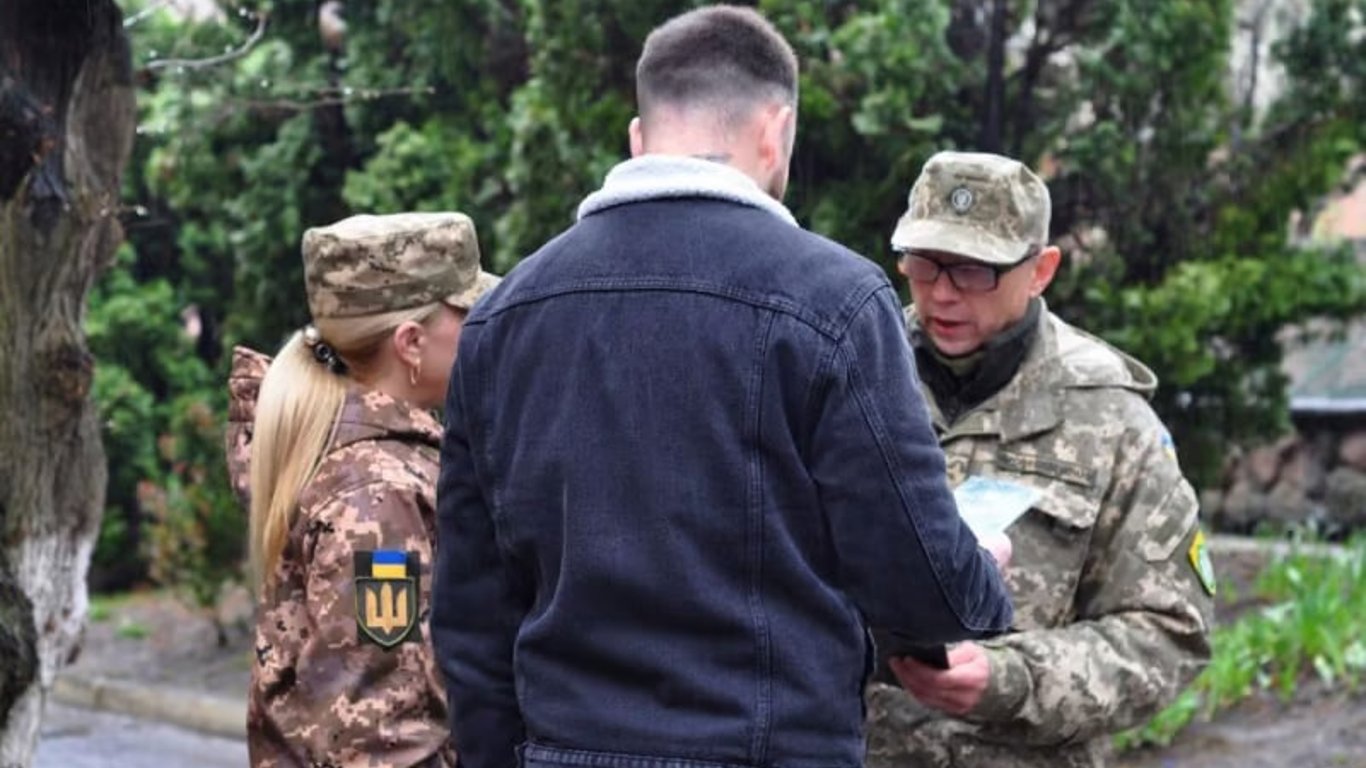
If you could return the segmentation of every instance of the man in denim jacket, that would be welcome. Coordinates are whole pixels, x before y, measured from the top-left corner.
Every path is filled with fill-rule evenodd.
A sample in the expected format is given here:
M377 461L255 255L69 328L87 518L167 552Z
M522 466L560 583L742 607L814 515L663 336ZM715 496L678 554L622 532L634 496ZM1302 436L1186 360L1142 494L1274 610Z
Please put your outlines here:
M721 5L684 14L651 33L637 68L640 115L630 126L631 154L581 206L576 224L517 267L468 317L446 403L432 633L448 683L454 740L465 768L525 766L857 768L864 758L861 693L872 664L867 627L887 628L924 644L979 638L1007 629L1013 613L996 566L958 517L925 405L919 390L895 292L879 268L845 249L800 228L782 203L795 130L796 60L789 46L755 11Z

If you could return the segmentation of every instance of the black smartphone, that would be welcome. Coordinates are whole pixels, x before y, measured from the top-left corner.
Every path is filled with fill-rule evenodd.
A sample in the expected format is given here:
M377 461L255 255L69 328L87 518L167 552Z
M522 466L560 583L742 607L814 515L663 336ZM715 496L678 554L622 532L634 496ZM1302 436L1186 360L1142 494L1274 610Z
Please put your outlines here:
M922 663L937 669L946 670L950 667L947 655L947 647L942 645L935 646L907 646L893 654L912 658Z
M894 657L909 657L934 668L944 670L949 668L946 646L941 644L937 645L926 645L913 642L896 632L890 632L888 636L887 656Z

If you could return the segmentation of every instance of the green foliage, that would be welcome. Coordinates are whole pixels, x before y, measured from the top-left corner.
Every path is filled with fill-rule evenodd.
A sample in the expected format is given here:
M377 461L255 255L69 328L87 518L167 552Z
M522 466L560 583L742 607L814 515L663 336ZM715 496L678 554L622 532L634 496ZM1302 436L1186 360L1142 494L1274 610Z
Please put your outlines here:
M1164 745L1195 718L1208 717L1265 690L1288 702L1309 675L1325 686L1356 690L1366 672L1366 549L1366 538L1359 538L1338 555L1298 552L1273 562L1258 579L1254 594L1268 606L1227 626L1217 628L1212 635L1212 657L1209 666L1175 702L1144 726L1118 736L1121 749L1151 744Z
M95 371L93 395L101 410L106 453L111 457L106 509L92 564L96 586L124 586L143 577L146 565L136 557L143 523L137 492L139 484L161 472L155 441L165 426L165 411L157 402L170 388L202 384L206 376L193 369L195 358L186 354L189 344L180 331L173 291L165 280L155 280L145 285L137 283L129 272L135 255L126 246L119 251L115 269L92 293L86 327L92 352L100 362Z
M1166 386L1158 393L1156 404L1161 412L1183 414L1186 418L1171 421L1186 470L1201 479L1218 475L1226 445L1288 430L1288 412L1273 404L1282 403L1286 382L1277 365L1281 357L1277 330L1308 316L1344 317L1366 306L1366 276L1349 250L1329 252L1290 249L1282 245L1262 259L1229 256L1217 261L1185 261L1171 268L1161 282L1153 286L1131 285L1118 290L1106 281L1092 286L1088 299L1120 317L1107 336L1159 372Z
M1054 200L1053 232L1070 259L1050 294L1051 307L1151 364L1162 382L1154 404L1173 429L1188 470L1199 485L1213 481L1230 446L1272 436L1288 426L1277 332L1310 316L1347 317L1366 311L1366 283L1347 253L1294 249L1286 237L1291 213L1308 209L1340 178L1349 156L1363 145L1360 101L1350 94L1363 80L1361 3L1335 0L1318 0L1308 21L1276 47L1290 80L1285 96L1259 121L1226 93L1234 4L1229 0L1099 0L1068 4L1040 0L1011 4L1006 21L1007 52L1000 91L991 93L990 30L984 17L947 3L762 3L790 35L803 60L802 127L789 202L809 225L892 267L885 243L921 162L941 148L983 148L994 111L1002 149L1040 168L1048 177Z
M91 580L96 589L127 585L145 575L145 564L128 554L136 551L141 518L136 498L136 487L143 477L155 477L158 471L153 434L149 427L155 407L154 398L124 368L112 363L101 363L94 372L93 397L99 405L104 424L103 437L106 453L110 458L106 506L91 563Z
M787 202L809 226L892 268L888 245L892 226L904 209L908 189L922 162L933 152L955 142L950 136L971 119L966 109L956 108L961 85L974 71L974 63L958 59L950 49L944 33L950 18L948 4L887 0L859 5L821 2L769 2L760 5L790 37L802 63L800 126Z
M460 210L470 214L480 234L494 231L494 221L490 206L504 191L503 179L488 167L491 157L489 144L444 120L432 118L415 127L401 120L377 135L375 152L362 169L348 171L342 193L344 200L352 210L389 213L411 210ZM484 250L488 252L490 237L482 237ZM503 264L505 270L513 261Z
M96 623L101 623L109 620L111 613L111 607L108 602L102 601L98 599L92 599L87 614L89 621Z
M1072 232L1084 246L1052 295L1059 311L1146 361L1163 381L1154 401L1182 449L1183 463L1198 484L1214 482L1229 446L1266 438L1288 427L1278 332L1312 316L1349 317L1366 310L1366 282L1348 254L1293 248L1286 233L1292 214L1309 209L1341 176L1349 155L1363 146L1358 105L1340 85L1360 82L1360 66L1338 58L1362 42L1352 37L1337 0L1315 1L1308 22L1277 48L1290 80L1284 96L1260 120L1224 95L1232 3L1098 3L1096 20L1106 33L1078 56L1079 85L1093 123L1065 129L1041 146L1054 155L1059 171L1051 183L1055 200L1055 231ZM1323 91L1320 80L1340 86L1312 107L1301 90ZM1336 56L1308 55L1305 35L1334 50ZM1339 30L1331 42L1315 31L1326 25ZM1319 66L1303 65L1318 56Z
M1313 0L1311 18L1274 47L1289 82L1284 96L1260 117L1226 92L1234 0L1009 0L999 41L981 5L947 0L757 0L797 49L802 69L799 132L787 201L801 222L892 268L886 243L921 163L939 148L994 149L1018 156L1046 174L1054 197L1053 233L1070 260L1050 294L1050 306L1150 363L1164 383L1155 398L1198 482L1211 479L1230 443L1274 433L1286 424L1277 332L1312 315L1347 317L1366 308L1361 275L1344 256L1292 249L1286 231L1292 211L1310 211L1363 143L1364 0ZM222 20L190 21L159 7L130 28L136 68L165 58L203 59L240 46L267 12L266 35L240 57L216 66L139 69L140 132L125 189L130 247L103 287L90 316L100 368L96 383L111 451L110 513L96 560L106 566L126 560L130 542L144 542L138 483L158 489L151 497L237 542L242 532L216 522L228 509L213 438L199 434L187 409L221 406L226 349L238 342L269 351L307 319L298 246L305 229L356 213L460 208L475 220L487 266L503 273L571 221L578 202L626 152L626 126L634 111L633 66L648 30L698 0L484 0L348 4L344 53L327 52L317 32L316 3L239 0ZM182 336L178 313L193 305L203 330L193 342ZM176 453L156 449L165 435L174 436ZM129 0L128 14L147 9L149 0Z
M180 314L183 304L165 278L138 282L132 275L136 265L132 249L122 248L116 267L93 293L86 327L93 353L102 361L95 374L94 396L103 416L105 446L111 461L107 508L93 560L97 587L123 587L148 575L160 582L182 588L196 605L211 606L223 581L238 572L244 520L227 484L222 449L222 417L225 397L208 365L197 356Z
M124 639L137 640L142 640L149 636L150 632L147 626L138 622L129 620L123 620L116 629L116 635Z
M507 187L492 233L498 244L493 266L504 271L570 224L579 200L598 185L605 172L627 155L626 129L634 112L633 72L645 35L661 20L702 3L673 0L625 3L602 0L534 0L522 3L524 13L522 31L527 58L527 77L512 94L506 119L509 130L500 173Z
M224 404L214 404L190 394L175 404L171 432L162 439L160 449L170 468L162 485L145 484L140 490L140 503L154 521L146 544L153 579L173 588L215 626L220 645L226 643L226 631L218 619L217 601L225 586L241 576L246 520L229 488L222 448L222 424L216 414L224 411Z
M376 137L376 151L362 172L349 172L343 191L344 200L354 209L389 213L417 208L456 209L460 205L455 190L466 188L470 179L453 179L467 164L462 159L480 151L469 139L442 121L432 120L416 128L401 120Z

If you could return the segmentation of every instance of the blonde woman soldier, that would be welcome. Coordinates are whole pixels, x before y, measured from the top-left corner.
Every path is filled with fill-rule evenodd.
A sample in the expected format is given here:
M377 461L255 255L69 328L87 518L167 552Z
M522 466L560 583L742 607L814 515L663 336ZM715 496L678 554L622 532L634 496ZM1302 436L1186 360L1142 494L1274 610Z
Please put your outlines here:
M460 213L356 216L304 234L303 255L311 325L293 335L273 361L242 347L234 351L229 462L237 489L249 498L253 565L259 584L256 644L248 710L249 752L253 768L317 765L376 768L453 766L455 759L447 725L444 686L433 660L428 630L440 426L428 410L442 403L465 314L498 279L481 271L474 225Z

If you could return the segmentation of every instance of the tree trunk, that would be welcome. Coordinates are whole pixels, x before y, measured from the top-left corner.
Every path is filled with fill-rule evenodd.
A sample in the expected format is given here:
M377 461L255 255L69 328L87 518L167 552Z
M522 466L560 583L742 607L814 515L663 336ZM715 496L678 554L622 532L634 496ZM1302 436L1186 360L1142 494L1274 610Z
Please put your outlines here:
M984 101L984 115L977 149L984 152L1001 153L1003 144L1003 129L1005 101L1005 52L1007 33L1007 0L993 0L990 22L986 89Z
M0 619L0 768L28 766L35 746L45 698L57 671L76 651L87 612L85 578L104 500L106 472L97 414L89 397L93 367L82 329L85 301L93 281L110 262L123 234L117 219L121 173L131 151L135 114L130 54L119 9L112 0L0 0Z

